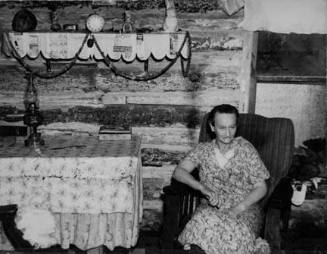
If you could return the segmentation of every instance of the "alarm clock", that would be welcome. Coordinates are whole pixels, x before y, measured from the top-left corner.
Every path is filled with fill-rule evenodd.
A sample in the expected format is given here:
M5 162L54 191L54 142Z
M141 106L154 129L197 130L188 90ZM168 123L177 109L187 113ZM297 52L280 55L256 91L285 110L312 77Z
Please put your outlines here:
M91 32L99 32L103 29L105 21L104 22L104 18L96 14L91 14L87 19L86 24L86 28Z

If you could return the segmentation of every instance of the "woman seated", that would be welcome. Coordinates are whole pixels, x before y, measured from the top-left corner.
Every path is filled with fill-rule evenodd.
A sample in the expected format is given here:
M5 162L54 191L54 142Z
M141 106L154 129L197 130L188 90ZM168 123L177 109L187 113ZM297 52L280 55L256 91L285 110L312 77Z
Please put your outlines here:
M261 212L257 202L264 197L267 191L265 180L269 178L269 173L252 144L248 141L241 137L235 137L238 119L238 111L234 106L223 104L213 108L208 116L208 122L215 137L211 142L200 143L192 150L186 156L176 168L173 175L175 179L188 185L193 188L201 191L207 199L203 200L177 239L184 245L184 249L190 249L190 245L199 247L207 254L247 254L256 252L256 239L259 234L261 222ZM198 181L190 174L195 168L199 168L200 181Z

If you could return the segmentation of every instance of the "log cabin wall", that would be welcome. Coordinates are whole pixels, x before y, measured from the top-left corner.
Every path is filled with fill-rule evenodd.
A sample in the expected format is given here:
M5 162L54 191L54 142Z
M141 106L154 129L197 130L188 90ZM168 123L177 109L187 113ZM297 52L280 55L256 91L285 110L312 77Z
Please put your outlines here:
M191 1L179 1L192 7L185 8L181 5L177 6L177 13L179 28L190 32L192 39L192 59L189 77L185 79L181 73L180 65L178 63L164 75L148 82L138 82L124 79L113 74L102 63L81 63L75 66L67 73L54 79L35 79L40 100L40 108L45 119L44 125L39 128L43 133L52 134L71 133L81 135L96 135L100 125L107 124L118 126L132 126L132 132L143 136L142 160L143 164L144 208L143 230L159 230L161 221L162 211L161 191L163 186L169 184L172 172L179 161L192 146L197 143L200 122L202 117L212 106L222 103L229 103L238 107L241 112L254 111L255 86L252 85L254 67L256 35L239 30L237 26L243 18L243 10L229 17L215 5L209 6L196 5ZM159 9L150 8L156 1L143 1L145 6L117 6L95 5L80 2L63 4L38 3L30 1L27 7L36 15L38 22L37 30L50 31L51 23L68 24L77 24L79 28L84 29L85 21L89 14L97 13L106 19L105 29L121 29L123 12L129 7L136 27L149 27L156 30L162 26L165 13L163 6L159 4ZM14 59L9 59L0 54L0 120L5 120L8 114L20 114L24 113L23 96L27 82L23 70ZM12 17L24 4L20 2L0 4L0 32L11 30ZM210 9L204 12L205 7Z

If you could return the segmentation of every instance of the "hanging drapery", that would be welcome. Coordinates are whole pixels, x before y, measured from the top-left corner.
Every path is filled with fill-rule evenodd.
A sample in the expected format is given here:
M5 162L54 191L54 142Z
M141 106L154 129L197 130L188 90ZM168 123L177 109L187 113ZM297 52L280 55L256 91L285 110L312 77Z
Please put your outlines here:
M137 58L143 61L149 59L151 55L157 60L162 60L165 58L172 59L176 58L176 53L180 51L182 57L186 59L189 57L188 45L183 43L187 34L182 32L180 33L162 33L140 34L132 33L128 34L98 33L93 34L105 56L113 60L118 60L123 59L124 61L131 62ZM10 33L4 35L10 37L4 41L6 42L10 41L21 58L27 56L33 59L37 57L41 54L46 59L73 59L83 44L82 50L77 57L85 60L93 57L96 59L102 59L103 57L95 45L84 47L83 42L86 35L83 33L40 33L34 32L32 33ZM10 56L12 49L9 44L9 52L4 52ZM89 39L93 35L88 35Z
M191 57L191 39L188 32L142 34L130 33L126 34L102 33L87 34L83 33L51 33L41 32L19 33L9 32L3 34L3 44L2 51L8 56L14 56L23 66L28 71L41 78L54 78L64 73L74 65L77 59L86 60L92 58L99 60L103 60L115 74L132 80L141 81L150 80L156 78L164 73L180 58L183 76L187 76L189 70ZM112 61L122 60L126 62L131 62L138 60L147 63L150 58L160 61L167 59L169 63L159 71L150 73L147 69L141 74L126 73L122 70L117 69L112 63ZM70 60L70 63L59 71L54 73L45 73L38 71L33 71L31 67L25 62L25 58L34 59L40 56L47 60Z
M245 19L240 25L243 29L252 31L263 30L279 33L290 33L307 34L314 33L327 34L327 0L251 0L247 0L245 3Z

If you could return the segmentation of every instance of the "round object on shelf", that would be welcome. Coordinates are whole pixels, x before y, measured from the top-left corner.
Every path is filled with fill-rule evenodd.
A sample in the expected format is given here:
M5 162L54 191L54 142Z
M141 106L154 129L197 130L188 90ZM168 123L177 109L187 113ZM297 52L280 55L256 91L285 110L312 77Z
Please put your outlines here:
M103 29L105 21L104 22L104 18L96 14L91 14L87 19L86 24L86 28L91 32L99 32Z
M34 31L37 25L37 20L34 14L30 11L26 9L22 9L16 13L12 21L12 29L16 32L29 32Z

